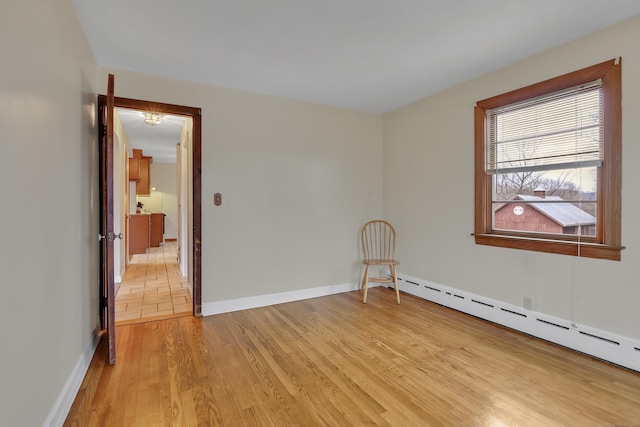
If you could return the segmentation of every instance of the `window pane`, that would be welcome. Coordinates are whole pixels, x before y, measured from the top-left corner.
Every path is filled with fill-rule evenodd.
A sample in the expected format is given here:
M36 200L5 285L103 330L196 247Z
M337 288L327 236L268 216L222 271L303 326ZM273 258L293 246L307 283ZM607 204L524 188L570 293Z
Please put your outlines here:
M493 178L493 222L495 230L548 233L555 234L592 236L596 235L597 211L597 171L595 166L586 168L568 169L545 171L536 171L496 174Z
M587 162L594 164L601 159L601 91L600 86L586 88L582 87L489 111L488 150L487 157L488 161L487 170L492 171L503 169L521 170L526 169L551 169L546 167L555 164L556 168L571 167L566 163Z

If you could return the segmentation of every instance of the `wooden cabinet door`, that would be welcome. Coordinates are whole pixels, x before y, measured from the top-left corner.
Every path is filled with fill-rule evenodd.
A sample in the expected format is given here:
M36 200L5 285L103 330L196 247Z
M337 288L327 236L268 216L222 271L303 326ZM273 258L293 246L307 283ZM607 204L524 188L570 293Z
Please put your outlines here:
M150 195L150 158L140 158L139 161L139 171L140 175L137 183L136 190L136 195Z
M163 240L164 213L154 213L150 215L151 219L150 232L150 247L158 247Z
M129 220L129 255L138 254L142 254L146 253L146 249L150 247L150 215L130 215Z
M140 164L139 159L135 158L130 158L128 159L129 163L129 181L138 181L140 178Z

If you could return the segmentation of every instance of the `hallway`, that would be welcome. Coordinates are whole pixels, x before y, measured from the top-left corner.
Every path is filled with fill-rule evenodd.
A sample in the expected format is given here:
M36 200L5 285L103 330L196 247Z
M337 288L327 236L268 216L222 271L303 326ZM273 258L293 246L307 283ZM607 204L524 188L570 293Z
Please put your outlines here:
M148 254L134 254L121 284L117 291L115 303L115 318L117 326L191 315L192 311L192 300L189 290L189 283L186 277L181 276L177 259L177 246L175 242L167 242L163 246L148 249Z

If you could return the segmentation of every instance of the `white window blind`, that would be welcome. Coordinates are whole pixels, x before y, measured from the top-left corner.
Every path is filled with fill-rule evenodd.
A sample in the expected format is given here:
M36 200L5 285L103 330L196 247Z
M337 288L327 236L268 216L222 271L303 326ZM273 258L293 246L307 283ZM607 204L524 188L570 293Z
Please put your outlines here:
M598 80L540 97L504 106L487 111L486 170L489 174L560 169L600 166L602 162L602 81Z

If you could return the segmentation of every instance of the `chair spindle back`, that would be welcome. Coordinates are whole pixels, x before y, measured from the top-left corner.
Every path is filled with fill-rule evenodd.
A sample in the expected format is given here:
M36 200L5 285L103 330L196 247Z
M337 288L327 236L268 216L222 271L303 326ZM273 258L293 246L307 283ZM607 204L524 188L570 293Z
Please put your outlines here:
M395 255L396 237L395 230L391 224L383 220L375 220L367 222L362 230L361 235L364 259L367 260L372 260L376 259L389 260L395 259Z

